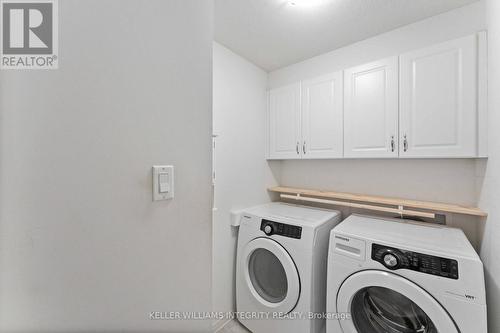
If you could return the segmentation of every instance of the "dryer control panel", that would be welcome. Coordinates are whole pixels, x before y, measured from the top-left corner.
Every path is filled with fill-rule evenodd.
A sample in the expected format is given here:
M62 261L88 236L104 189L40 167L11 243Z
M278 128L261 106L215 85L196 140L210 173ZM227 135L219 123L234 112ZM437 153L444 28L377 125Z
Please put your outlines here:
M300 240L302 232L302 227L291 225L281 223L264 219L262 219L260 228L265 234L269 236L274 235L278 235L286 237L295 238Z
M458 263L456 260L440 257L404 250L377 244L372 244L372 253L371 258L376 261L379 262L387 268L392 270L403 269L407 269L423 273L430 274L452 279L458 279Z

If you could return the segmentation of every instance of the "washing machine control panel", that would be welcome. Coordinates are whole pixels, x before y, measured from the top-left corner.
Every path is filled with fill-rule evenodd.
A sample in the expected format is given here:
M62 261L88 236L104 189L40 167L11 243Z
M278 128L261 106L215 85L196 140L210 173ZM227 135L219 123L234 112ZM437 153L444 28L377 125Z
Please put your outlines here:
M429 255L395 248L377 244L372 244L372 260L379 262L387 268L392 270L403 269L408 269L419 272L443 277L453 279L458 279L458 263L456 260Z
M265 234L269 236L274 235L278 235L286 237L295 238L300 240L302 232L302 227L291 225L281 223L264 219L262 219L260 228Z

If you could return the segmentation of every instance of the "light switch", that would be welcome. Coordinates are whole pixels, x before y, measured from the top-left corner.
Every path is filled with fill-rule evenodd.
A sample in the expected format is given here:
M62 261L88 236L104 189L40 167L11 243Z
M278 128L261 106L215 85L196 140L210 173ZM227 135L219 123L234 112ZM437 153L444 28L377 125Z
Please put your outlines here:
M163 166L153 166L153 201L158 201L172 199L174 196L174 167L169 165Z
M159 181L158 179L159 185L159 193L168 193L170 189L169 180L169 174L167 173L165 173L161 172L163 173L159 173Z

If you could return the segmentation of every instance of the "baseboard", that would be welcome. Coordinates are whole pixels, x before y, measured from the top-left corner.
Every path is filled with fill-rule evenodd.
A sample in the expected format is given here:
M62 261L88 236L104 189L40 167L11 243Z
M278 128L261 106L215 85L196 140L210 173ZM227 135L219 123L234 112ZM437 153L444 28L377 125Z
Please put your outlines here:
M218 320L214 322L213 321L212 328L212 332L217 332L227 325L229 323L233 320L231 319L223 318Z

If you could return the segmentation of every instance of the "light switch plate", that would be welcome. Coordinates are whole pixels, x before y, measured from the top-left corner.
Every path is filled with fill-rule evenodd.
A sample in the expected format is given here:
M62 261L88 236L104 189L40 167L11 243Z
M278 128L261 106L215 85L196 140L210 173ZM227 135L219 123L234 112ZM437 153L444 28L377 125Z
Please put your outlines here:
M163 165L161 166L153 166L153 201L168 200L174 198L174 167L170 165Z

